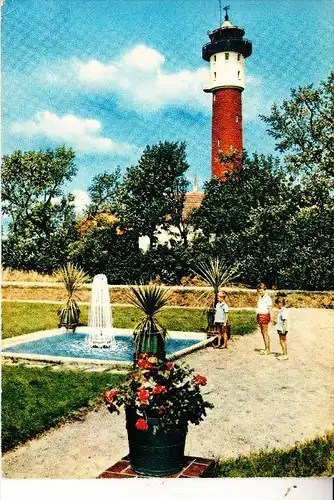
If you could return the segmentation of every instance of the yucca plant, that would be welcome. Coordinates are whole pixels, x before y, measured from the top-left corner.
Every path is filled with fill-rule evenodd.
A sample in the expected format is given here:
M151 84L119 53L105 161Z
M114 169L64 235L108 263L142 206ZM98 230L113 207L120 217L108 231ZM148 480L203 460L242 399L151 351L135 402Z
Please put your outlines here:
M206 301L209 297L209 306L207 310L208 330L213 327L214 316L214 312L218 299L218 294L221 288L229 284L238 277L238 265L231 266L227 266L224 261L217 257L215 258L209 258L207 261L197 264L195 268L192 272L196 273L206 284L212 288L212 292L203 292L200 297L201 302Z
M141 286L131 286L127 294L128 301L137 309L142 313L142 318L136 326L134 330L135 344L135 352L134 359L135 363L139 359L141 354L147 353L160 359L165 359L165 339L167 335L167 329L157 320L157 315L168 302L169 298L169 292L157 285L143 285Z
M76 292L86 283L91 279L89 277L82 268L78 268L71 263L67 263L64 267L58 270L54 274L54 276L57 281L62 282L68 295L66 303L63 308L59 312L59 321L58 328L64 327L68 330L76 331L75 330L78 325L80 314L80 310L76 302L75 298L80 299Z

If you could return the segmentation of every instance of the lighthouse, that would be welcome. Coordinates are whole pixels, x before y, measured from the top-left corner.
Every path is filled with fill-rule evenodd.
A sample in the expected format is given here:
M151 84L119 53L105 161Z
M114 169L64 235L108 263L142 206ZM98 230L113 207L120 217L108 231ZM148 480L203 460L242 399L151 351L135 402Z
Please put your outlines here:
M231 170L232 165L228 163L222 164L220 160L221 155L234 155L241 157L243 145L242 126L242 92L245 87L245 59L252 54L252 43L244 38L245 30L230 23L227 12L230 7L224 7L226 13L224 22L219 28L207 33L211 41L202 47L202 56L204 60L210 63L209 76L209 81L204 84L203 91L212 94L212 175L224 180L227 171Z

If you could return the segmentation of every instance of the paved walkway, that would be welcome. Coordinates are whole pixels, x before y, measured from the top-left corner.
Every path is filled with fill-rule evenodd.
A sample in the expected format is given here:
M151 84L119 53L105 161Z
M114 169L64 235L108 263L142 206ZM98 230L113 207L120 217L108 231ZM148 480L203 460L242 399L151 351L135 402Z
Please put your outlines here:
M210 348L189 355L186 360L195 370L208 377L208 384L204 389L208 399L215 403L215 408L208 411L208 417L197 427L191 426L187 437L186 454L207 457L233 457L262 449L282 448L291 446L297 441L303 441L331 429L333 424L334 394L333 372L334 350L333 337L334 311L319 309L290 309L289 361L278 361L274 355L260 356L258 350L263 345L259 331L244 337L234 337L227 350L217 350ZM128 453L126 433L123 414L111 416L104 407L97 411L90 412L84 420L66 424L5 454L3 458L3 476L11 478L94 478L112 464ZM273 352L280 352L279 342L273 326L271 334Z

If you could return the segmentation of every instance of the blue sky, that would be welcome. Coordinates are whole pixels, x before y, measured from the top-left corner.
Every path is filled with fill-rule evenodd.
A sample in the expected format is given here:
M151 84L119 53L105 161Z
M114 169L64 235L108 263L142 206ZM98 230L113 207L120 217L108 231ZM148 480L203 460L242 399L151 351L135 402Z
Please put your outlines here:
M17 149L32 150L51 148L64 143L73 146L76 152L77 176L67 188L75 191L82 201L95 173L112 170L119 164L123 170L128 166L135 164L145 146L163 140L187 142L187 157L190 165L189 178L197 174L201 186L211 175L211 97L201 90L208 66L201 58L201 48L208 40L207 31L219 27L219 0L6 0L2 9L3 136L2 141L3 154L7 154ZM246 60L246 87L243 94L244 146L248 152L273 152L274 145L258 117L259 113L267 114L273 102L279 102L288 97L290 89L313 82L316 86L330 74L334 49L332 39L333 6L331 0L230 0L230 21L246 30L245 37L253 42L253 55Z

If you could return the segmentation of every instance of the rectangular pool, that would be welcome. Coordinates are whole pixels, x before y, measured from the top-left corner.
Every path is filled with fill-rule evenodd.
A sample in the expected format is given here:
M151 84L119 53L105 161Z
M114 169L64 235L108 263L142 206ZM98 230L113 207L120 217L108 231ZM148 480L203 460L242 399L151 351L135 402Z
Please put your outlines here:
M127 335L115 335L114 342L111 347L105 348L94 348L89 346L88 339L88 333L70 333L57 334L16 344L8 347L4 347L2 353L10 353L39 355L41 359L45 356L49 356L63 358L77 358L84 359L126 362L133 362L133 357L134 347L133 336ZM194 338L167 338L165 344L166 352L167 356L200 343L202 339Z

